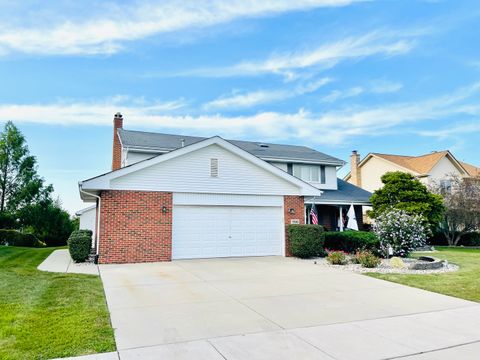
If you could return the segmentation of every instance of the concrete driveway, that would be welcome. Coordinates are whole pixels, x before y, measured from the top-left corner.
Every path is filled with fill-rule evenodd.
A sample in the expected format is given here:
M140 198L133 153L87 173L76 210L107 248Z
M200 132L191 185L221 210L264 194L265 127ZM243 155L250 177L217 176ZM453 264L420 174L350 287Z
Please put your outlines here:
M192 260L128 265L104 265L100 267L120 359L281 359L384 359L428 352L410 359L429 359L428 353L440 360L438 350L448 348L474 354L480 353L480 308L479 304L395 284L340 270L325 268L308 261L278 257Z

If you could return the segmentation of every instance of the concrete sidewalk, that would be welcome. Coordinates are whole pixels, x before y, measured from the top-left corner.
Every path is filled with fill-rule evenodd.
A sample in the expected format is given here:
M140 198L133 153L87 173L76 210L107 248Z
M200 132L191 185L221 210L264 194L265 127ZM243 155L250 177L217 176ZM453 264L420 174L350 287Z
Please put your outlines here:
M287 330L232 336L162 345L128 349L115 352L68 358L70 360L154 360L161 359L188 360L192 359L205 360L250 360L273 359L281 360L300 359L339 360L396 359L400 358L408 360L445 360L449 359L474 360L479 358L480 350L480 306L398 317L371 320Z
M51 253L37 268L38 270L50 272L72 273L81 274L99 275L98 266L94 264L90 263L74 263L71 258L68 249L62 249L60 250L56 250Z

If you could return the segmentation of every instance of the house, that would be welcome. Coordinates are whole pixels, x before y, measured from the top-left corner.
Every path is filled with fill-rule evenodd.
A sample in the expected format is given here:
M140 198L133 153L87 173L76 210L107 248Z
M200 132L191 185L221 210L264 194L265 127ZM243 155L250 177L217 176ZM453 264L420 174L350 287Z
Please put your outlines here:
M450 186L452 174L463 178L480 176L480 168L474 166L460 161L454 157L450 151L447 150L443 151L435 151L428 154L417 156L409 156L375 153L369 153L362 161L356 150L352 152L350 164L352 170L345 176L344 180L352 184L360 187L370 192L372 192L382 187L381 176L387 172L400 171L409 173L413 175L426 185L430 185L439 184L448 189Z
M79 182L80 197L86 202L95 203L96 222L99 226L96 232L95 245L100 263L120 263L166 261L174 259L243 256L288 255L288 240L285 233L286 225L309 223L311 207L315 205L320 223L333 230L344 225L338 218L344 218L349 206L354 205L361 226L362 205L369 205L370 193L336 178L337 169L344 165L343 161L307 147L242 141L226 140L217 136L206 138L124 130L122 114L117 113L114 118L112 172Z
M82 229L87 230L91 230L93 234L94 232L95 234L96 222L96 204L80 210L75 213L75 214L79 219L79 228Z

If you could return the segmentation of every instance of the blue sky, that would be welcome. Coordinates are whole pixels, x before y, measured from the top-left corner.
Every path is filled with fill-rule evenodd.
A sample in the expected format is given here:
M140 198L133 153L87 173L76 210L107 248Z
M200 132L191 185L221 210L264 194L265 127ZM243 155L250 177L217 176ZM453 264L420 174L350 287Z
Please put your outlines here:
M480 8L477 1L351 1L347 0L185 1L46 1L0 1L0 123L11 119L26 135L31 152L38 157L40 175L53 185L65 208L72 213L83 206L78 196L77 182L109 170L111 163L112 121L115 111L124 113L124 128L155 131L307 145L347 161L352 148L363 154L375 152L415 155L449 148L458 159L480 165L478 146L480 138Z

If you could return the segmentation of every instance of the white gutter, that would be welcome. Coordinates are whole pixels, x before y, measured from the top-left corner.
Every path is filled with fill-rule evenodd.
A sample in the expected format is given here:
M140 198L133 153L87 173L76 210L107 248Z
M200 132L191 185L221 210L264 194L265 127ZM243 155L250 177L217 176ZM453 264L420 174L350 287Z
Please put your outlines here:
M100 234L100 230L101 202L101 197L92 193L87 192L82 189L82 183L79 183L79 191L82 193L87 195L92 196L98 199L98 204L96 212L97 218L96 230L96 234L95 245L96 255L99 255L99 246Z

